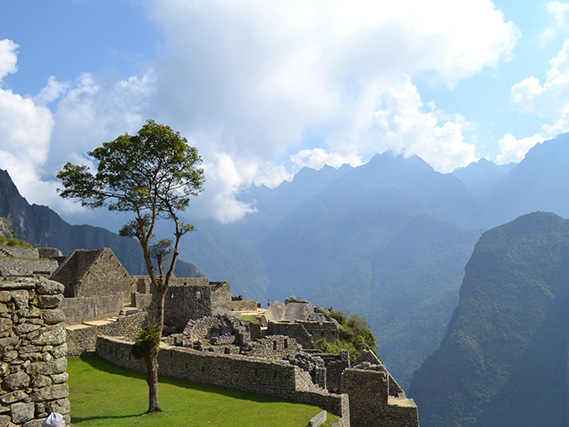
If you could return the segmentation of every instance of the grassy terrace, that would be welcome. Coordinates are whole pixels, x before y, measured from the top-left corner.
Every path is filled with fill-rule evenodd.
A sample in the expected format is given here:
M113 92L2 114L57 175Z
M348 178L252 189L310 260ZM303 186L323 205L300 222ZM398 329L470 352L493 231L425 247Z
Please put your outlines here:
M145 414L148 404L148 388L145 380L146 374L119 368L96 356L80 358L70 358L68 366L72 424L78 426L155 426L159 425L176 426L272 426L295 427L306 426L311 418L322 410L318 407L281 401L274 398L198 384L170 378L160 378L160 403L165 412L161 413ZM338 418L328 414L328 426Z

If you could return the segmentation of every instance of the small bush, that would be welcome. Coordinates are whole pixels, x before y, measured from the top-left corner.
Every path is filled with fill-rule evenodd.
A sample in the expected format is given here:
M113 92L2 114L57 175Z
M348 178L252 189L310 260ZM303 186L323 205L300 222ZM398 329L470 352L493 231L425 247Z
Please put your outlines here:
M335 319L339 324L339 339L332 343L327 342L325 339L321 339L315 344L316 348L324 352L335 354L339 354L342 349L349 350L352 362L364 350L369 350L374 352L379 357L379 349L376 339L371 330L368 323L360 316L356 314L352 314L344 310L334 310L330 309L328 313L329 318Z

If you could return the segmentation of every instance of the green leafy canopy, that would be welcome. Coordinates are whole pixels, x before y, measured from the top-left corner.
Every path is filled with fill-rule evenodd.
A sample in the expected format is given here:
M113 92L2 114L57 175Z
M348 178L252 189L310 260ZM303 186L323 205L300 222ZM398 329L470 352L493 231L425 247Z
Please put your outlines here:
M84 206L93 207L107 206L109 210L122 211L155 211L161 214L166 214L171 210L184 210L189 204L190 196L196 196L202 191L204 179L203 170L195 166L202 162L196 148L189 146L187 140L168 126L160 125L149 119L139 132L135 135L124 134L87 154L98 163L96 174L92 173L87 166L67 163L57 176L61 181L64 189L59 192L63 198L78 198Z

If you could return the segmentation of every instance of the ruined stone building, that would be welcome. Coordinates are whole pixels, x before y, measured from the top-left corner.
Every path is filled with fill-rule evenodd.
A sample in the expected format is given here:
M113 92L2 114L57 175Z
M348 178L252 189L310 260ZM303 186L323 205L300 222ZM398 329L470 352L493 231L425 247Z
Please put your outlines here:
M134 281L132 277L122 265L111 249L107 248L92 250L75 250L52 275L51 279L62 283L65 287L64 294L66 298L105 296L123 293L123 297L126 302L130 302L132 292L134 288Z

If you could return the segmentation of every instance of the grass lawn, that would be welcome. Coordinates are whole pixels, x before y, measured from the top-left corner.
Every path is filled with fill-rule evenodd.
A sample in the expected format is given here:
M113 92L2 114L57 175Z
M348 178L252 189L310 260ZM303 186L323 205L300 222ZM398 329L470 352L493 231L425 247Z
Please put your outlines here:
M68 367L72 425L77 426L193 426L282 426L298 427L306 426L311 418L322 410L316 407L297 403L284 402L273 398L253 394L193 383L171 378L161 378L159 386L160 404L165 413L145 414L148 404L148 388L145 380L146 374L119 368L95 355L81 358L69 358ZM328 414L328 426L339 417Z

